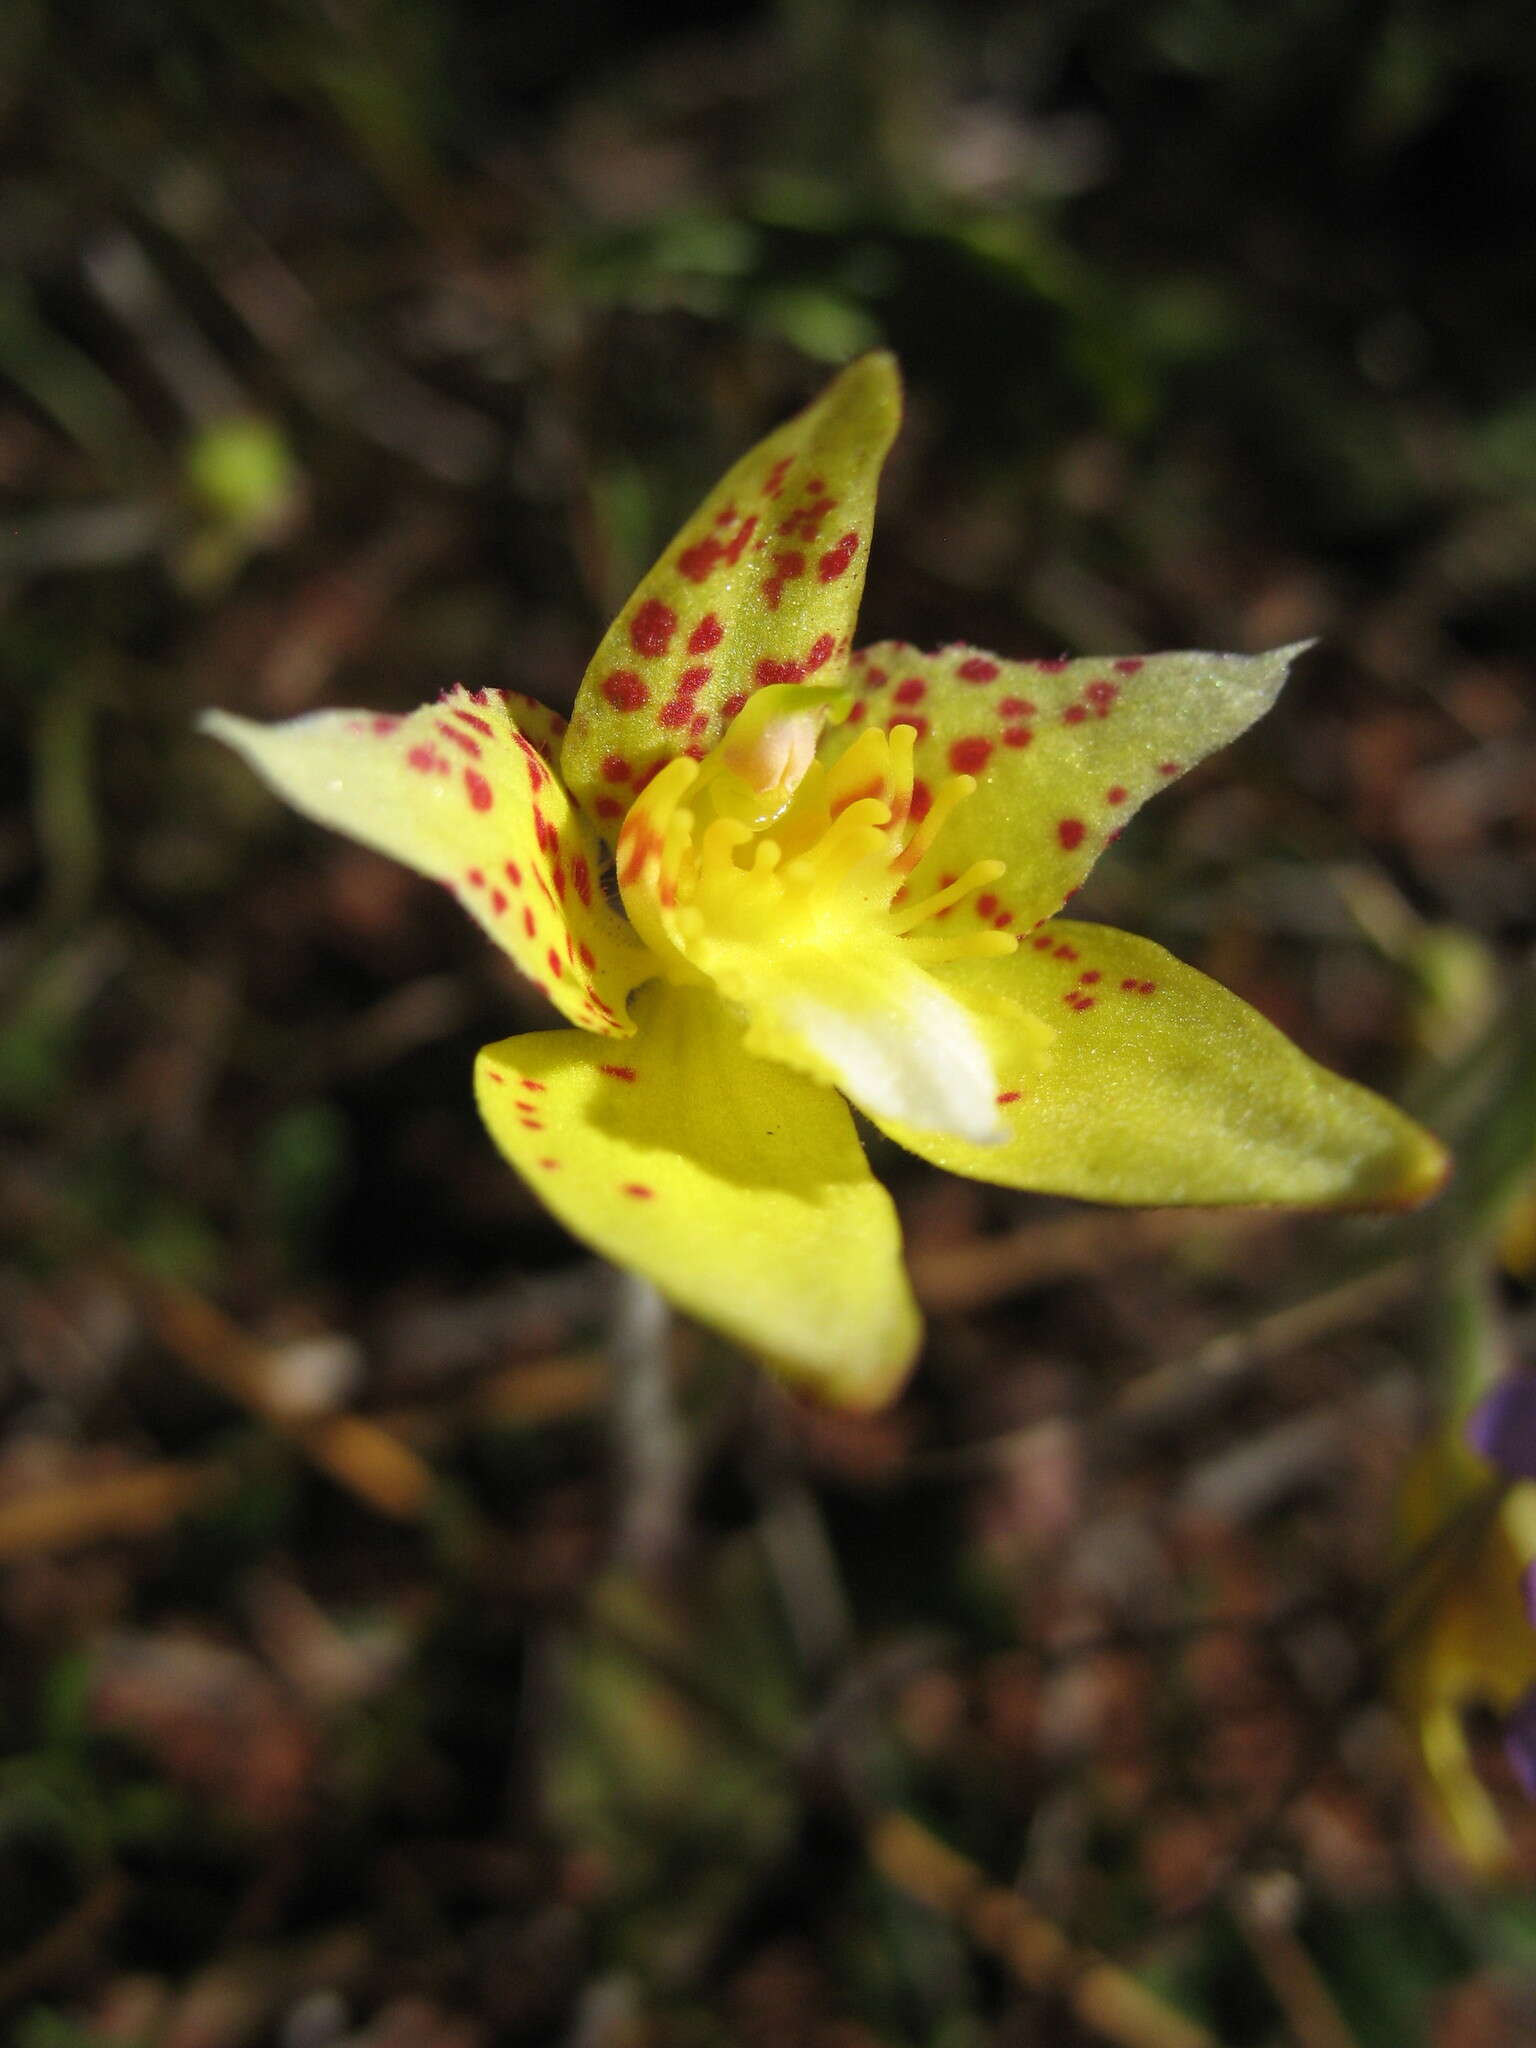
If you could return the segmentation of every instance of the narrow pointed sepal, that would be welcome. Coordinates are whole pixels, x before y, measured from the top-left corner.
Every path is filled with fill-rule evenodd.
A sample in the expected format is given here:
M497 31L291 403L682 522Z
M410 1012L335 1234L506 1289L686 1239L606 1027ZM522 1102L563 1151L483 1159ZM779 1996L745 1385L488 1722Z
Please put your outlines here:
M686 751L698 757L714 746L752 693L765 686L834 681L846 662L864 579L878 476L900 418L900 381L893 357L876 351L853 362L804 411L776 430L733 466L633 592L599 646L581 685L561 759L562 771L579 804L611 843L634 791L657 766Z
M203 716L201 729L235 749L276 793L309 817L386 854L447 887L493 939L571 1022L601 1035L628 1036L627 997L655 968L602 896L599 845L566 794L542 746L559 736L555 716L530 701L497 692L456 690L406 716L329 709L270 726L212 710Z
M1228 744L1271 707L1304 643L1254 656L1197 652L1080 660L1011 661L960 645L926 656L900 643L880 643L855 653L847 681L855 702L848 722L824 735L820 758L830 764L870 725L912 724L917 733L915 795L925 805L951 774L972 776L978 785L913 879L914 892L935 888L979 858L1002 859L1008 867L999 883L956 915L956 929L992 926L1022 933L1060 908L1141 804L1207 755Z
M948 993L969 1005L998 1077L998 1105L1009 1134L1001 1145L979 1147L876 1118L893 1138L947 1169L983 1181L1104 1202L1161 1206L1275 1205L1356 1209L1412 1209L1437 1192L1449 1167L1444 1149L1434 1137L1380 1096L1317 1065L1241 999L1147 940L1103 926L1057 919L1046 924L1012 957L960 962L934 971Z

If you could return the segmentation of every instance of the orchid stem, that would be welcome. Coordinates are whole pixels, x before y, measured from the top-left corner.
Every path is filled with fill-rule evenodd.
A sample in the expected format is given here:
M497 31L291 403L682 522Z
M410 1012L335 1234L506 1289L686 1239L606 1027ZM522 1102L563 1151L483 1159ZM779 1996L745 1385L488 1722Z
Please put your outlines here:
M686 1442L674 1399L668 1341L672 1312L656 1288L640 1275L623 1271L619 1276L611 1339L614 1365L612 1419L617 1496L613 1553L621 1563L647 1576L664 1576L675 1561L681 1544L687 1477Z

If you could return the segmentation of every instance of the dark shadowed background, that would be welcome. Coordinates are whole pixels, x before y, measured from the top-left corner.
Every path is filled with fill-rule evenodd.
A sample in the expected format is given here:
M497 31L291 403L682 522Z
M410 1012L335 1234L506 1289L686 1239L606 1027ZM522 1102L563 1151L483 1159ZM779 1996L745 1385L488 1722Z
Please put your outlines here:
M1524 955L1536 933L1536 393L1532 341L1536 38L1515 0L640 6L385 0L9 0L0 13L0 1628L0 1998L16 2048L1179 2048L1470 2048L1536 2039L1536 1833L1471 1683L1469 1734L1508 1846L1474 1871L1421 1786L1401 1715L1397 1493L1411 1453L1533 1329L1536 1019ZM1426 1217L1388 1223L1102 1212L943 1180L879 1143L932 1327L923 1368L895 1410L857 1423L796 1409L699 1331L671 1332L676 1414L614 1420L609 1360L642 1308L538 1209L480 1131L467 1085L474 1049L548 1014L438 890L291 817L191 727L205 704L276 718L330 703L405 709L456 679L568 704L608 615L715 474L855 352L882 341L903 359L910 415L883 489L862 633L1036 655L1321 640L1269 721L1143 816L1081 901L1220 976L1332 1065L1412 1103L1458 1146L1457 1189Z

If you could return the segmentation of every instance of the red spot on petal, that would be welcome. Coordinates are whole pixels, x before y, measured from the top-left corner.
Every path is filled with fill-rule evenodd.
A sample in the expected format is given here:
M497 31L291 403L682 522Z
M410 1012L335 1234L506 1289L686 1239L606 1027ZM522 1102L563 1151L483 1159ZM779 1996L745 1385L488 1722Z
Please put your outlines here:
M474 809L482 812L487 811L492 807L494 800L492 789L485 777L476 770L465 769L464 774L465 787L471 804Z
M681 573L691 581L702 584L721 563L734 565L745 550L757 525L756 516L750 516L743 520L731 540L725 543L711 535L700 542L683 550L677 558L677 565Z
M926 685L921 678L913 677L903 681L894 692L893 701L902 704L916 704L922 701L926 693Z
M493 1069L488 1069L486 1077L490 1083L497 1085L504 1085L505 1077L499 1072Z
M649 701L650 690L634 671L621 669L612 672L601 685L601 693L608 703L618 710L628 712L640 709Z
M1128 793L1125 787L1117 784L1110 787L1106 792L1106 802L1112 806L1119 806L1127 800Z
M684 670L677 679L676 690L679 694L690 694L696 691L709 680L713 670L707 665L697 665Z
M548 951L546 957L551 974L557 979L563 974L564 964L556 950L552 946Z
M1052 947L1053 941L1049 935L1042 933L1034 938L1032 942L1035 951L1048 951Z
M557 1170L560 1165L559 1159L552 1157L545 1157L537 1161L538 1166L544 1170Z
M665 729L675 729L687 723L692 715L692 705L689 700L675 698L664 705L658 714L658 724Z
M631 765L624 757L613 752L605 756L601 764L601 773L606 780L616 783L622 783L629 780L632 772Z
M624 816L624 806L618 800L605 795L596 799L594 808L597 815L604 818L615 819Z
M1090 985L1098 983L1102 978L1101 971L1090 969L1080 974L1078 979L1081 984Z
M728 697L720 707L721 716L727 720L735 718L744 707L747 700L746 693L738 692Z
M697 655L709 652L719 645L724 636L724 628L716 615L710 611L699 623L691 633L687 643L687 650L690 654Z
M1085 721L1088 715L1087 707L1080 703L1073 703L1062 712L1062 721L1067 724L1077 724Z
M654 1198L654 1190L647 1185L635 1183L622 1184L621 1192L634 1199L649 1200Z
M590 905L592 892L591 874L588 862L583 856L577 856L573 862L572 876L577 894L583 905Z
M523 927L528 938L531 939L536 935L537 923L534 912L530 906L525 906L523 916Z
M1033 736L1032 728L1024 725L1011 725L1004 728L1001 734L1002 742L1010 748L1021 749L1031 744Z
M1012 1090L1000 1093L995 1098L997 1105L1004 1106L1019 1101L1021 1097L1021 1091Z
M993 681L999 673L999 667L997 663L981 656L973 656L960 663L956 671L957 676L963 680L979 684Z
M977 898L975 904L976 913L984 918L994 916L999 906L999 900L994 894L988 893Z
M806 673L813 673L831 659L836 649L835 637L828 632L817 638L808 652L804 664Z
M929 721L918 713L906 716L898 716L887 720L886 727L887 731L892 731L899 725L907 725L912 728L918 741L925 739L930 731Z
M1175 761L1166 761L1158 765L1157 772L1161 777L1175 777L1180 771L1180 764Z
M777 610L784 585L788 582L799 578L804 572L806 564L803 554L795 550L782 550L773 555L773 573L764 579L762 586L763 597L770 609Z
M975 775L984 769L992 751L992 743L983 736L969 736L953 742L948 756L951 767L958 773Z
M1101 717L1106 716L1119 694L1117 686L1105 679L1097 679L1087 685L1084 695L1087 701Z
M818 575L821 582L826 583L841 577L849 567L859 546L859 537L856 532L849 531L829 550L821 556L818 566Z
M1112 664L1116 672L1125 675L1133 675L1139 672L1145 664L1141 658L1119 658Z
M494 914L499 915L503 914L508 907L509 899L500 889L492 889L490 897L490 901Z
M931 808L933 799L931 790L926 782L920 779L915 779L912 787L908 815L913 823L920 823Z
M471 885L478 888L485 885L484 873L478 868L472 868L467 871L466 878Z
M1057 821L1057 837L1064 850L1072 851L1082 843L1086 833L1086 827L1080 819L1068 818Z
M631 1067L622 1065L602 1065L598 1071L622 1082L631 1083L635 1082L637 1078L637 1071Z
M791 660L781 662L767 657L761 657L756 663L754 673L754 686L759 687L798 683L803 680L806 670L804 664Z
M460 708L455 708L452 714L457 720L486 737L494 737L494 728L488 721Z
M655 598L647 598L637 609L630 623L629 634L632 647L645 658L656 658L666 654L678 623L677 614L666 604Z
M447 740L474 759L480 758L481 752L480 743L445 720L434 720L436 728Z
M997 707L999 715L1004 718L1027 718L1036 715L1036 707L1032 701L1015 696L1009 696L1000 700Z

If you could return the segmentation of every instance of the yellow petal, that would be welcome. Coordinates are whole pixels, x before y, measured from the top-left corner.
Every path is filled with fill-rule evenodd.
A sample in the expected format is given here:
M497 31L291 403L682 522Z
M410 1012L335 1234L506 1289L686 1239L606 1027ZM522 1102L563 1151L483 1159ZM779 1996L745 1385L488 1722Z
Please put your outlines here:
M1101 1201L1164 1206L1254 1204L1387 1208L1415 1207L1438 1189L1447 1168L1439 1143L1384 1099L1316 1065L1243 1001L1150 942L1103 926L1053 919L1008 958L959 961L933 970L951 994L968 1001L992 1057L1009 1140L983 1149L877 1118L898 1141L947 1169L985 1181Z
M855 654L847 681L855 702L847 723L825 734L819 758L830 764L870 725L914 724L919 734L916 759L918 805L922 807L950 774L972 775L978 786L913 879L914 890L932 889L979 858L1001 859L1008 870L998 885L957 915L957 928L995 927L1023 932L1056 911L1082 882L1101 851L1146 798L1249 727L1272 703L1300 646L1252 657L1205 653L1018 663L960 645L926 657L899 643L880 643Z
M890 1199L870 1174L847 1109L830 1090L743 1051L740 1028L711 991L654 983L634 998L638 1033L616 1057L579 1033L560 1031L515 1037L484 1049L476 1066L477 1101L496 1143L572 1233L615 1262L647 1276L679 1307L760 1355L785 1376L831 1402L867 1409L891 1398L915 1356L921 1330L901 1262L899 1228Z
M654 968L602 895L599 848L535 740L555 738L555 715L497 692L455 691L405 717L336 710L319 712L277 725L262 725L217 711L205 714L201 727L237 750L276 792L307 815L443 883L570 1021L602 1035L627 1036L633 1028L625 1013L628 994ZM534 740L521 732L512 705L534 730Z
M879 351L855 361L808 408L765 439L729 471L633 593L604 638L583 680L562 754L562 770L577 800L611 843L637 784L657 765L687 750L697 757L713 746L751 693L764 685L834 680L846 661L863 584L878 473L900 418L900 383L893 357Z

